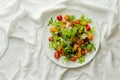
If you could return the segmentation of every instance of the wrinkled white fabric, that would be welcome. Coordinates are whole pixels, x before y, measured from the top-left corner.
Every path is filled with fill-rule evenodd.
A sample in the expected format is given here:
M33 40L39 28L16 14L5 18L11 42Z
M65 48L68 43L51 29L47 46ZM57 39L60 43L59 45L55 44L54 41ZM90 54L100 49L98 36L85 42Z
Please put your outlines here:
M0 0L0 80L119 80L120 78L120 35L120 24L119 26L120 20L120 10L119 5L120 7L120 1L118 0L64 0ZM64 68L57 65L52 62L47 56L43 47L44 43L42 43L42 39L44 38L44 34L42 34L43 32L45 22L46 24L46 19L56 11L64 8L65 9L66 8L77 9L83 12L92 17L93 21L95 21L96 22L100 32L100 47L94 59L89 63L81 67L72 69Z

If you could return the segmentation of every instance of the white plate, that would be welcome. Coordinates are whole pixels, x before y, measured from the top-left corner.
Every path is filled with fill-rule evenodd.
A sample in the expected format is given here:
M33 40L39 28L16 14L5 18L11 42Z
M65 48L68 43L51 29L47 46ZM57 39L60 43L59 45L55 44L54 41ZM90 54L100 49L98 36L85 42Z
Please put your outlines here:
M48 16L50 16L48 19L47 21L46 19L47 23L45 23L45 27L43 35L44 35L44 39L43 40L44 44L44 48L46 53L51 60L55 63L63 67L72 68L74 68L82 66L86 64L92 60L97 52L97 51L99 47L99 39L100 41L99 36L99 32L96 25L95 24L93 19L93 23L90 25L93 26L94 24L96 31L96 33L95 31L93 42L95 43L96 51L94 51L91 53L86 55L85 58L85 62L81 63L75 62L68 61L70 62L65 63L61 62L63 61L63 57L62 57L58 60L57 61L54 57L54 52L56 51L49 48L49 44L47 43L49 43L48 38L51 34L49 31L48 21L49 21L51 17L54 19L55 19L57 15L62 14L60 15L70 14L68 15L72 14L76 16L76 18L78 18L84 13L82 12L77 10L67 9L63 9L62 11L62 9L59 11L55 11L51 12L54 14ZM85 13L84 15L87 17L88 17Z
M8 40L7 36L4 31L4 29L3 31L0 27L0 37L1 35L0 42L0 59L4 56L6 49L7 51L8 44Z

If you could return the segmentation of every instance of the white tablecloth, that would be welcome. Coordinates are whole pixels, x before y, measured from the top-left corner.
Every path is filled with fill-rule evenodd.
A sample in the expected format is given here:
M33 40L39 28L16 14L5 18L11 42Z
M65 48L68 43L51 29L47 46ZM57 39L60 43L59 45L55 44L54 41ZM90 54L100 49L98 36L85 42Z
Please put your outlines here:
M120 18L119 14L120 10L119 5L120 5L120 1L118 0L0 0L0 80L119 80L120 78L120 24L119 26ZM69 8L67 7L74 9L78 9L91 16L96 22L100 32L100 47L95 57L91 62L84 66L78 68L72 69L64 68L57 65L52 62L46 55L45 50L43 47L44 43L41 42L44 37L42 33L43 33L43 26L45 22L45 19L51 15L54 11L58 9L59 10L63 8Z

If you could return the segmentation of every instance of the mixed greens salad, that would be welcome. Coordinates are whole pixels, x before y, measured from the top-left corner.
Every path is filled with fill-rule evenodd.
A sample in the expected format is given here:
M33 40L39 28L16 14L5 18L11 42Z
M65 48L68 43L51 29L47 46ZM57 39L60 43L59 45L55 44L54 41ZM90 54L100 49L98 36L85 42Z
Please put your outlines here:
M64 57L63 61L66 62L70 61L74 62L78 61L76 62L83 63L85 60L85 55L88 54L89 54L96 49L95 46L95 45L92 41L94 37L94 33L95 31L94 27L92 27L91 28L90 23L92 23L92 20L88 18L87 18L83 15L80 16L80 18L77 18L73 15L60 15L56 16L56 19L51 18L49 21L48 26L50 26L49 30L52 35L53 36L49 36L48 41L49 39L49 48L51 48L55 50L55 53L53 54L54 58L60 60L58 59L62 56Z

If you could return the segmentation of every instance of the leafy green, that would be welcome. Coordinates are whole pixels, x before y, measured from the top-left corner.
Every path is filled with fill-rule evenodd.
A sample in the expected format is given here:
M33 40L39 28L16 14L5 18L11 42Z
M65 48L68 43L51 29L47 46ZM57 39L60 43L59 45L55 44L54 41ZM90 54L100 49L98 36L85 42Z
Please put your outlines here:
M62 63L67 62L71 59L70 58L69 56L65 56L65 57L62 62Z
M92 21L90 18L86 18L85 20L86 22L91 23Z
M49 21L48 26L53 24L54 20L53 22L53 18L52 17Z
M75 16L74 15L70 15L69 21L73 21L75 18Z
M91 23L93 21L89 18L85 18L84 14L82 14L80 18L81 22L85 21L89 23Z
M86 48L88 49L92 49L96 50L96 49L93 43L91 41L90 44L88 44Z
M90 30L90 31L92 34L95 33L95 27L92 27Z
M79 27L75 26L71 29L71 36L74 36L77 32L78 28Z
M78 31L79 33L83 33L84 29L84 26L80 25Z
M60 27L62 23L62 22L54 20L52 19L54 18L51 18L48 24L48 26L51 25L56 27Z
M67 28L63 28L65 29L61 30L62 36L63 39L67 40L69 37L70 39L71 33Z
M65 41L61 40L61 45L64 49L67 45L67 43Z
M57 43L55 42L50 42L49 44L49 48L51 48L56 49L57 45Z
M73 54L73 51L71 46L69 45L68 45L62 50L64 50L64 54L67 55Z
M82 22L85 18L84 14L82 14L80 18L81 21L82 19Z
M65 40L68 39L76 34L77 32L78 27L74 27L70 30L66 28L62 29L61 31L62 35Z
M62 23L59 21L55 21L54 24L55 25L53 26L60 27Z
M52 34L53 38L53 41L49 43L49 47L52 48L56 49L57 46L61 39L58 35L54 34Z
M53 39L55 42L60 41L60 37L57 35L55 34L53 35L54 39Z
M85 60L85 55L82 55L79 59L78 57L78 62L81 63L83 63Z

